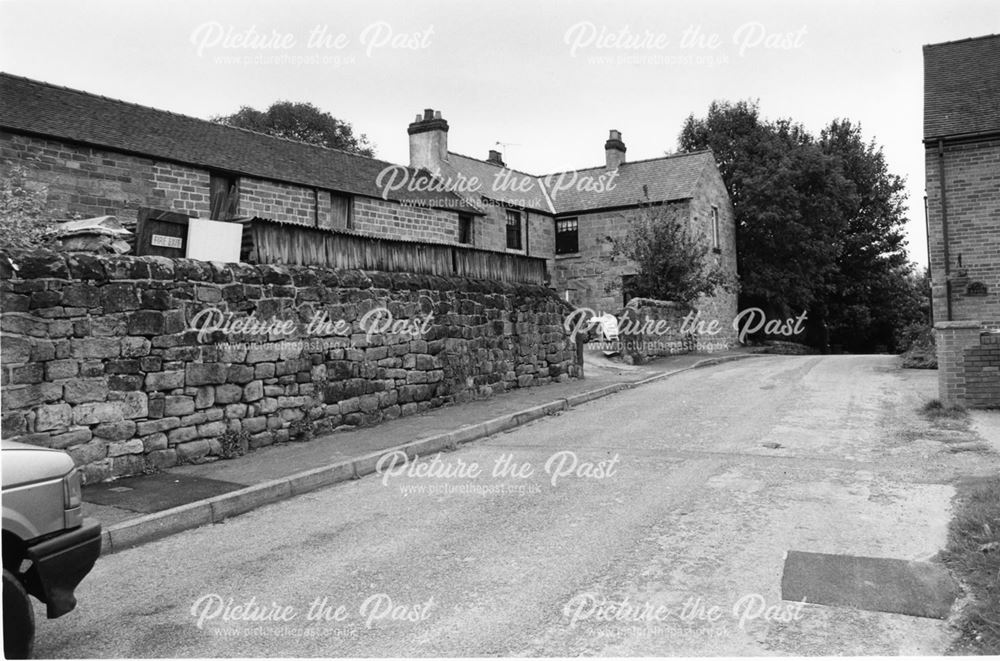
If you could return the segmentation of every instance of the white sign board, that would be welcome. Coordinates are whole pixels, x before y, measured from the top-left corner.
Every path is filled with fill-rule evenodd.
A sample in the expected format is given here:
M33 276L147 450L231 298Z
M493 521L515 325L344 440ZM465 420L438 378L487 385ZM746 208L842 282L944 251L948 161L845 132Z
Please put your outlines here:
M180 249L184 246L181 237L176 237L156 234L152 234L150 242L152 246Z
M186 257L206 261L213 261L231 263L239 262L243 224L191 218L188 223L188 229Z

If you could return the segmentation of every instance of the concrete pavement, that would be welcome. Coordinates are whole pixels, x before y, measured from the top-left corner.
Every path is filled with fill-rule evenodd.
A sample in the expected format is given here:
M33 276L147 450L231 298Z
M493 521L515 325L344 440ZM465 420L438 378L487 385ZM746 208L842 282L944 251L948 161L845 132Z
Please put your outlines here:
M781 581L785 555L793 551L929 562L944 544L955 479L998 471L998 455L985 451L954 451L958 431L943 432L916 412L937 393L934 374L898 370L894 356L774 357L690 371L527 424L393 474L346 482L102 558L78 591L79 608L59 621L40 622L37 651L45 657L424 656L926 655L946 652L954 633L946 621L882 612L781 601Z

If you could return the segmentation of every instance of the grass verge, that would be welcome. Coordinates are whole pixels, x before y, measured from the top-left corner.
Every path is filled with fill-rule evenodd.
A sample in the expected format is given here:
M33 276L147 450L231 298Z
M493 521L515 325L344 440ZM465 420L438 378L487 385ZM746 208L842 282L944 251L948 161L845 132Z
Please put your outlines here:
M972 485L960 486L955 515L949 526L948 544L940 558L969 592L969 602L960 612L958 624L962 633L950 652L963 655L1000 655L1000 477L992 477Z

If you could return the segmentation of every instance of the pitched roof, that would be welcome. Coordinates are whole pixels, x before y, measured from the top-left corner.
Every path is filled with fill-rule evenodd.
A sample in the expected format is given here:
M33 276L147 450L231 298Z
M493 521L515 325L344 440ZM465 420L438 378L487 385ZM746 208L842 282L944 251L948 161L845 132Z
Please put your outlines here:
M602 208L635 205L641 202L664 202L692 198L701 174L709 167L716 167L712 151L699 151L646 160L622 163L619 167L617 176L613 179L608 178L609 172L604 166L548 175L542 178L558 213L568 213ZM605 189L570 184L589 176L596 181L602 175L614 185Z
M571 213L635 205L641 202L662 202L691 198L703 170L716 164L711 151L700 151L620 164L616 175L603 166L537 176L451 152L440 176L454 180L460 176L470 179L474 176L480 185L476 195L465 195L472 202L478 197L555 214Z
M30 133L212 169L228 171L250 176L365 196L395 200L465 212L476 212L451 193L399 190L385 196L377 183L379 173L389 167L404 168L387 162L342 151L275 137L187 116L109 98L0 72L0 128ZM405 168L413 179L422 176L410 168Z
M924 138L928 139L1000 131L1000 35L989 35L981 37L924 46Z

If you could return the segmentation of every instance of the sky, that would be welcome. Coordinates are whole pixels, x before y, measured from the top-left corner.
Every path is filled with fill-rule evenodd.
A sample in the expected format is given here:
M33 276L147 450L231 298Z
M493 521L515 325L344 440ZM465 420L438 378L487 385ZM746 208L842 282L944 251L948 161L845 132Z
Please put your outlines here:
M375 143L378 158L408 164L407 126L424 107L440 111L449 124L449 150L484 159L491 148L501 150L509 167L537 174L601 165L609 129L621 130L629 161L657 157L677 149L677 136L687 115L704 116L712 100L757 99L765 118L791 117L816 134L834 118L850 118L883 148L891 172L907 178L910 259L926 265L922 128L922 45L1000 32L1000 4L995 0L921 1L598 1L538 0L282 1L0 0L0 71L202 118L231 113L243 105L264 108L277 100L308 101L349 123Z

